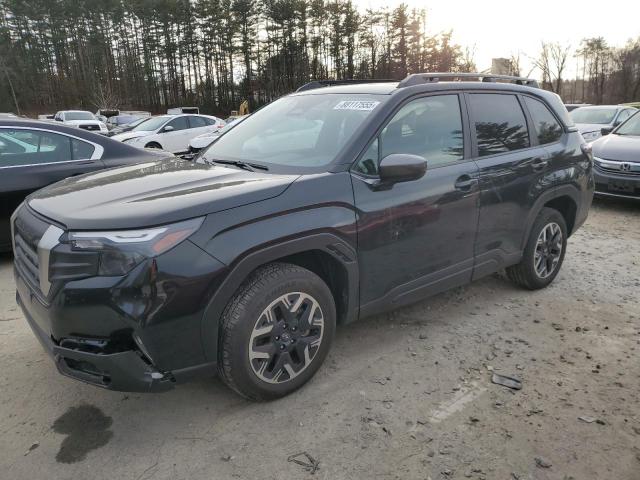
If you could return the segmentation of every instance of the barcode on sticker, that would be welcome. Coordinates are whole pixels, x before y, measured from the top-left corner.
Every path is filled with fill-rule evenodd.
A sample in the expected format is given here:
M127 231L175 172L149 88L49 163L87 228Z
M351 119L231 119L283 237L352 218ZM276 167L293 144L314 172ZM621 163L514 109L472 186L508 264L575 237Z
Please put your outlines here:
M332 109L337 110L348 110L367 111L371 111L381 102L377 101L371 101L354 100L350 101L341 101Z

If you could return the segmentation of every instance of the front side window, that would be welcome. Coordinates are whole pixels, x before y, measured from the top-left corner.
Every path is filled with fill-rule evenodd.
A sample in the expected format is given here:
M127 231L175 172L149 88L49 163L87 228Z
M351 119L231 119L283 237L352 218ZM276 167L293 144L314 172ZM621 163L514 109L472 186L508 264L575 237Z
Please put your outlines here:
M410 102L400 109L370 146L354 167L355 171L368 175L377 175L380 160L391 154L400 153L417 155L426 159L429 167L447 164L453 161L463 160L464 150L461 113L458 95L442 95L417 99Z
M525 103L533 120L534 126L538 140L540 144L547 144L552 143L560 139L563 129L556 119L546 106L541 101L528 97L524 97Z
M470 104L475 126L475 131L479 156L488 156L525 148L530 146L526 120L521 107L515 95L505 94L470 94Z
M173 131L177 131L187 129L189 128L188 124L187 119L186 117L178 117L168 123L167 126L169 126L173 127Z
M287 167L322 167L329 164L373 110L390 97L386 95L360 94L316 94L295 95L282 98L248 116L244 120L215 142L205 151L202 157L203 161L222 160L232 160Z
M0 129L0 167L29 165L73 160L73 155L70 137L49 132L21 129ZM80 142L78 142L89 146L93 151L93 146ZM88 153L85 148L84 154ZM78 154L82 153L80 148Z

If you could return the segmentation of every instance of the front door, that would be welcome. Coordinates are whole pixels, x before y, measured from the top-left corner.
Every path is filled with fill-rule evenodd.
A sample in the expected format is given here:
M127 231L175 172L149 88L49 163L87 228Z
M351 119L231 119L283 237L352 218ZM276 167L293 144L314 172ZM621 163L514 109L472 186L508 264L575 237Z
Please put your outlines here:
M163 131L161 135L161 144L164 150L174 153L186 152L188 149L189 135L190 133L188 121L186 116L179 116L169 122L164 128L169 126L173 128L171 131Z
M421 97L404 104L375 139L353 168L352 175L357 214L361 312L365 315L390 307L414 301L420 298L469 281L472 273L474 244L478 215L477 165L470 158L465 144L466 132L460 98L456 93ZM421 179L385 186L377 183L377 168L380 160L391 153L405 153L423 156L427 161L427 172Z

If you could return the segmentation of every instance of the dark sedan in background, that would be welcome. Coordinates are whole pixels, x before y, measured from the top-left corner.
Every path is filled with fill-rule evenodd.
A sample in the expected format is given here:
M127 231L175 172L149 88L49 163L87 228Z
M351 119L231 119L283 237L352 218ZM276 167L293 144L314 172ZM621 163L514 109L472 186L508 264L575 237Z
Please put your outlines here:
M640 113L635 113L631 118L611 132L592 143L592 150L594 157L594 177L596 185L596 194L608 196L633 198L640 199Z
M159 151L145 151L87 131L54 123L29 120L2 118L0 122L0 251L7 251L11 249L10 216L27 195L43 187L68 177L107 168L157 160L159 155L173 157L170 153Z

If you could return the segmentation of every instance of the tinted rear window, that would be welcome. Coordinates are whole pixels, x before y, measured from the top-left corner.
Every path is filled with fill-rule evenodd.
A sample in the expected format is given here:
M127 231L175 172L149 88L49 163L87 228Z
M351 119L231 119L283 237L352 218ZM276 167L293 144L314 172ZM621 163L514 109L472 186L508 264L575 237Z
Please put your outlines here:
M474 119L479 156L487 156L525 148L530 146L526 120L518 100L515 95L501 94L470 94L470 101L472 114Z
M530 97L524 97L526 105L533 120L535 130L540 144L546 144L555 142L560 138L563 132L562 128L555 117L543 103Z

